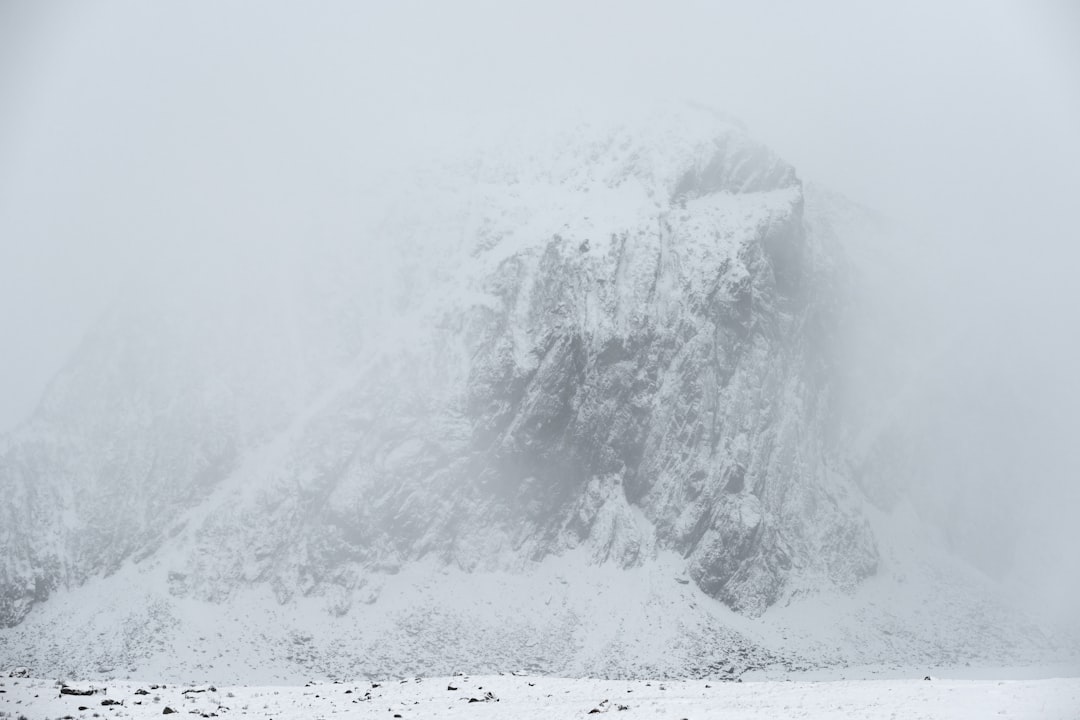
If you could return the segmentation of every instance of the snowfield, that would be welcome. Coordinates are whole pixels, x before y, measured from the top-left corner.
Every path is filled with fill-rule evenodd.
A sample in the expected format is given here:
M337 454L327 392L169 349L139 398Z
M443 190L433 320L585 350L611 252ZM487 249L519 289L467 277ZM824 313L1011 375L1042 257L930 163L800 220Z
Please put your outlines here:
M687 681L627 681L549 678L505 675L352 682L312 683L302 686L252 686L164 685L120 680L63 687L59 681L28 678L0 679L0 716L15 718L139 718L175 714L202 717L251 717L306 720L336 716L398 718L501 718L554 720L612 713L622 720L637 718L840 718L916 720L920 718L983 719L991 717L1074 720L1080 716L1080 678L1001 681L990 680L900 679L887 680L723 682ZM90 695L62 694L63 688L70 692L95 691Z

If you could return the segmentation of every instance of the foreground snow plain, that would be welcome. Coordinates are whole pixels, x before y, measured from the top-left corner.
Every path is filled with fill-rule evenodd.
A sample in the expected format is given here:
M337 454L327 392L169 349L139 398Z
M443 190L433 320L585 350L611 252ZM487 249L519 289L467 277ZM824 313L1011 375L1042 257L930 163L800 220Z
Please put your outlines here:
M337 717L428 718L501 718L554 720L612 713L622 720L637 718L831 718L890 719L948 718L956 720L993 717L1074 720L1080 716L1080 677L1021 680L922 679L730 682L682 681L624 681L505 675L352 682L310 683L303 686L251 686L165 685L127 681L72 684L71 689L98 691L91 695L61 694L59 681L30 678L0 679L0 718L138 718L163 716L166 707L185 717L254 717L287 720Z

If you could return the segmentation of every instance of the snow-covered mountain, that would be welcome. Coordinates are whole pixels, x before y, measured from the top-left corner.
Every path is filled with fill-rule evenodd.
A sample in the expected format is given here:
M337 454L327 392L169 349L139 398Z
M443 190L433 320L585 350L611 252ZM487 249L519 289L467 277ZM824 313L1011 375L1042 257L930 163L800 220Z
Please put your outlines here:
M869 410L851 401L840 355L854 288L845 240L874 226L873 219L839 197L805 188L794 169L731 122L705 109L678 109L615 122L578 121L534 131L485 132L478 150L436 160L381 199L345 242L306 252L273 246L257 257L221 258L133 297L110 312L52 384L35 416L3 442L0 458L0 625L0 657L79 671L153 667L181 675L224 666L196 655L229 656L224 647L274 646L257 664L327 672L450 672L459 667L609 674L699 672L806 659L774 633L783 626L808 637L821 630L785 617L783 608L840 597L857 603L832 651L837 661L926 658L945 645L960 659L971 634L953 623L970 605L946 601L935 637L911 638L859 656L852 650L890 621L901 636L914 630L851 599L877 592L899 566L922 567L873 503L874 441L859 438ZM1052 642L1005 619L985 647L1021 646L1033 653ZM85 627L102 630L96 649L65 654Z

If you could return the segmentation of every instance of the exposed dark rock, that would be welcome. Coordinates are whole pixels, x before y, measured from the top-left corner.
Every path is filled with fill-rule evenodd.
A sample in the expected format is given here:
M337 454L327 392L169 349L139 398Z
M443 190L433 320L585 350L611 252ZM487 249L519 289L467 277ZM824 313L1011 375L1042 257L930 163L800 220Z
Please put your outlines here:
M78 688L63 686L60 690L61 695L87 696L92 695L100 690L96 688Z
M488 691L480 698L472 697L468 698L467 703L487 702L498 702L499 700L492 691Z

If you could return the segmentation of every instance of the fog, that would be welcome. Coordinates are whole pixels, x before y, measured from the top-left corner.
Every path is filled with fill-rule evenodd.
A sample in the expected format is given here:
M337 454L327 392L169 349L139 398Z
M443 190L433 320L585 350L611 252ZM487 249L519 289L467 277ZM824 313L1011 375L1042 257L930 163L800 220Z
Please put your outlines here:
M863 3L547 2L530 5L470 2L341 3L4 3L0 8L0 304L0 430L12 430L31 414L50 379L109 305L129 297L133 285L215 256L240 265L253 256L288 253L313 242L353 242L383 178L454 138L477 117L500 112L542 113L549 107L695 100L730 112L801 174L882 213L896 225L895 282L878 288L885 302L904 310L904 366L913 373L896 410L924 450L917 477L906 478L957 548L993 574L1021 581L1041 603L1068 613L1080 588L1076 513L1080 505L1080 455L1075 440L1080 403L1076 216L1080 181L1080 8L1069 2ZM364 247L366 265L374 275L386 248Z

